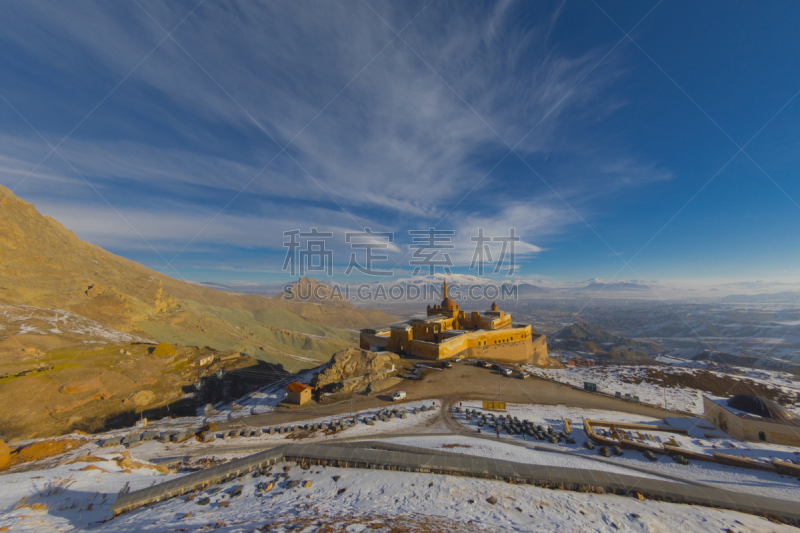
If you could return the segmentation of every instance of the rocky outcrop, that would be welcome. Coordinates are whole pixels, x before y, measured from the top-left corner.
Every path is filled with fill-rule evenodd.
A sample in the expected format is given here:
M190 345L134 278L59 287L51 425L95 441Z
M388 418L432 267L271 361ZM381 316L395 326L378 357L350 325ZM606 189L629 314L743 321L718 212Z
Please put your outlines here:
M371 382L367 388L365 392L369 395L389 389L398 385L402 383L403 379L398 377L388 377Z
M167 343L161 343L155 347L152 353L156 356L162 357L171 356L175 354L176 352L175 348L171 345Z
M132 395L131 400L136 406L145 406L150 404L156 399L156 395L153 391L149 390L142 390Z
M359 349L349 349L334 354L327 368L315 378L311 385L318 391L329 392L346 392L362 390L371 383L384 379L403 369L407 365L400 357L395 354L385 352L381 353L372 352Z
M0 470L9 462L10 456L10 451L7 445L4 440L0 440Z

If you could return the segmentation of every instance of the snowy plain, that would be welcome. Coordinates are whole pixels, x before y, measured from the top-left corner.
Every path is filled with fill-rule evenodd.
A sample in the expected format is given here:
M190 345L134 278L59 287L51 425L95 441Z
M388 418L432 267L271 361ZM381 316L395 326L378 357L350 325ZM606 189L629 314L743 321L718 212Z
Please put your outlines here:
M639 397L641 402L662 408L666 406L670 409L702 415L704 411L703 406L703 392L692 388L678 387L665 387L658 383L650 383L644 380L645 374L652 366L621 365L617 366L583 367L569 367L562 369L549 369L532 366L524 367L532 375L583 389L585 382L596 383L598 391L608 394L620 393L624 398L626 394ZM727 379L746 378L769 387L779 388L793 395L800 395L800 384L793 375L785 372L742 368L736 368L742 374L734 376L711 370L707 371ZM656 368L667 373L691 373L702 369L694 368L665 366ZM788 407L800 415L800 405L796 408ZM628 381L641 381L632 384Z
M797 529L740 513L609 495L592 495L457 477L383 471L314 467L307 471L287 463L272 466L272 475L240 478L187 497L175 498L110 520L110 505L127 483L133 490L172 478L168 475L144 473L122 474L111 461L90 463L107 471L82 470L86 465L76 463L53 469L46 478L39 473L13 474L5 483L10 488L0 494L0 527L8 527L10 531L70 531L78 527L100 532L135 531L191 531L205 529L226 532L252 531L262 527L272 532L300 531L307 533L331 531L388 533L392 531L426 532L519 532L523 531L598 532L640 531L645 532L687 531L695 532L746 531L754 533L789 532ZM309 487L286 488L292 479L310 483ZM257 485L271 481L276 485L269 491L257 491ZM230 497L236 486L241 486L241 496ZM286 465L288 479L277 479L274 474L283 474ZM30 497L15 509L26 494ZM497 498L495 504L486 501L491 497Z
M235 420L234 428L265 429L304 424L326 424L358 418L358 424L335 433L319 430L304 432L302 440L297 440L298 433L273 434L263 433L259 436L249 437L221 438L229 430L222 430L214 432L217 437L213 442L203 443L193 438L180 443L163 443L157 440L149 440L129 449L122 444L99 448L97 444L107 438L122 437L142 433L144 428L130 428L94 435L92 443L78 449L70 454L107 453L117 453L128 450L136 457L147 459L183 456L189 454L196 456L204 454L231 457L225 449L259 449L294 443L333 442L345 439L366 438L385 433L406 434L445 432L447 427L437 421L441 413L441 402L436 400L407 402L397 406L398 410L408 411L406 419L396 417L386 421L377 421L371 426L362 422L365 417L372 418L385 408L360 410L352 413L320 417L290 424L249 426L246 419ZM202 418L188 417L149 425L146 430L178 430L182 428L196 428L203 424ZM409 412L424 405L428 410L413 414ZM231 452L238 456L247 455L249 452Z
M628 466L646 469L656 475L662 474L735 491L757 494L792 501L800 501L800 480L775 473L691 460L689 465L681 465L664 455L658 455L655 462L648 461L641 453L626 450L621 457L612 456L615 463L624 468ZM584 456L598 457L598 450L587 450L582 444L588 440L581 423L586 419L643 424L664 425L660 420L642 416L610 411L526 404L507 404L507 414L562 431L565 426L564 419L571 419L572 436L577 444L552 444L546 441L535 441L525 440L519 435L511 436L501 432L499 442L508 441L546 448ZM763 460L773 457L800 459L797 448L772 444L743 442L728 438L715 443L723 449L712 449L714 442L690 437L681 437L670 434L685 448L708 454L711 450ZM464 426L477 433L477 419L467 422L464 414L455 416ZM464 408L483 410L481 401L463 401ZM459 447L450 451L465 453ZM648 433L660 435L656 430Z
M741 513L607 495L591 495L449 476L382 471L315 467L305 471L287 463L271 467L275 475L287 465L289 480L251 476L223 484L218 492L211 494L213 487L192 498L176 498L110 520L110 506L120 491L142 489L184 474L164 474L149 466L127 470L115 462L125 450L138 460L197 452L190 464L197 465L204 460L226 461L248 453L225 453L225 446L258 445L270 446L291 442L290 435L265 435L251 438L220 439L205 445L192 439L180 444L151 441L127 450L122 447L98 448L94 442L59 457L57 466L3 475L0 496L0 526L12 531L69 531L79 528L102 531L191 531L209 527L221 531L251 531L268 524L274 532L299 531L308 533L330 531L389 533L394 528L411 532L595 531L600 532L637 531L724 531L779 532L797 530ZM561 430L565 418L570 418L578 444L570 446L528 441L519 447L521 439L503 434L498 441L455 435L430 436L430 431L443 431L438 422L441 402L436 401L437 409L368 426L363 424L334 435L313 434L301 442L332 441L354 437L368 439L390 431L399 435L388 442L530 463L586 468L643 477L649 476L627 467L646 467L654 478L665 474L736 490L735 486L769 496L800 501L799 482L794 479L729 467L713 470L696 462L684 467L665 458L654 464L628 451L611 465L591 460L582 446L582 418L657 424L655 419L615 412L539 405L508 405L508 414ZM574 456L531 450L533 444L578 454ZM288 480L311 481L311 486L286 489ZM258 495L257 483L273 480L275 487ZM242 495L233 499L228 494L237 485L242 485ZM465 407L480 408L480 402L464 402ZM359 418L376 413L374 409L358 413ZM477 427L461 418L463 424L477 433ZM498 499L495 505L486 501L491 495ZM322 422L347 416L319 418ZM199 503L206 496L210 501L206 506Z

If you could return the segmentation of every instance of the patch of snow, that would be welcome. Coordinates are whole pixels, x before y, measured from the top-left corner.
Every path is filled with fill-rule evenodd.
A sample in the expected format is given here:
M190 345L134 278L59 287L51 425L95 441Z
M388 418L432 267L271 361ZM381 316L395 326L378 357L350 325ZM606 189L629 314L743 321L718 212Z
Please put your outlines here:
M444 435L440 436L403 437L383 440L388 442L421 448L498 459L527 464L602 471L612 473L652 479L664 479L654 475L650 475L633 470L587 459L538 451L530 447L522 447L506 443L499 439L495 441L461 436L452 436ZM532 445L537 441L529 441Z
M624 531L688 531L699 533L740 530L762 533L788 533L796 529L747 514L610 495L597 495L552 490L487 480L402 472L316 467L305 471L289 462L271 467L272 475L255 479L249 476L201 491L192 498L179 497L128 513L103 523L110 518L109 506L127 481L133 489L147 486L152 481L162 482L172 477L144 473L124 474L110 468L108 474L91 471L81 472L79 464L52 471L17 476L10 483L13 489L0 495L0 523L17 531L62 531L90 526L97 532L194 530L220 528L225 531L253 531L259 529L282 533L292 530L313 533L328 530L352 533L387 532L394 528L410 531L458 531L462 533L540 531L591 531L601 533ZM52 479L70 477L72 482L64 491L37 498L46 509L12 508L22 496L46 493L48 482ZM273 480L276 487L257 496L257 484ZM287 489L291 480L308 481L310 486ZM283 465L288 467L288 480L275 479L274 474L283 473ZM241 486L241 495L232 499L230 494L235 486ZM206 496L211 501L206 505L198 504ZM490 496L497 499L495 505L486 501Z
M658 431L656 426L665 426L662 421L642 416L610 411L524 404L507 404L507 412L495 414L506 414L545 426L551 426L557 432L565 429L565 419L571 419L571 435L577 442L573 445L563 443L552 444L547 441L530 441L531 437L511 436L501 431L499 441L526 443L581 455L597 456L599 447L593 451L582 446L588 439L582 427L583 419L600 420L610 422L623 422L652 425L654 429L646 432L662 443L674 438L682 448L693 452L710 454L717 452L768 462L772 459L793 460L800 458L800 449L776 444L743 442L728 438L727 440L699 438ZM665 455L657 455L658 460L652 463L637 451L625 450L622 457L611 456L621 467L630 466L645 468L655 475L664 474L737 491L759 494L787 500L800 500L800 486L796 479L775 473L717 464L710 462L691 460L689 465L680 465ZM477 433L477 419L467 422L464 414L455 416L464 425ZM464 401L464 408L481 410L482 402ZM484 425L485 431L491 435L492 429Z

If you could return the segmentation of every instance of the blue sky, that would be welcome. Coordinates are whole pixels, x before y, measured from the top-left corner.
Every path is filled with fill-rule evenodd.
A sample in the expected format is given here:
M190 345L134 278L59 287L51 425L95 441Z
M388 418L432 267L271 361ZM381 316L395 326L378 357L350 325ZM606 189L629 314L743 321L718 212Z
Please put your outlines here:
M388 253L398 278L411 274L408 230L434 228L454 231L453 271L468 274L478 227L496 237L516 228L518 278L567 282L595 278L709 284L751 280L800 282L800 179L800 86L799 5L795 2L616 2L600 1L463 3L442 1L240 2L136 2L4 2L0 9L0 182L89 241L179 279L232 283L272 283L284 280L284 231L317 229L333 232L334 277L341 280L351 252L343 234L368 228L396 234Z

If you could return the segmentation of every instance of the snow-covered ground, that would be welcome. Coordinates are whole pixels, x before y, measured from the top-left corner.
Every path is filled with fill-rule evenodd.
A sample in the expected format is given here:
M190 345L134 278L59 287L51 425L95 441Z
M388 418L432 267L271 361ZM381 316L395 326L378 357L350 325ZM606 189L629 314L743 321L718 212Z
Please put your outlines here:
M703 461L690 461L689 465L680 465L667 456L657 455L658 461L651 462L638 452L625 450L622 457L612 456L615 463L622 467L630 466L647 469L655 475L662 474L673 476L696 482L705 483L727 489L758 494L793 501L800 501L800 480L775 473L722 465ZM585 449L582 444L589 439L581 426L585 418L602 421L662 425L662 421L642 416L608 411L524 404L507 404L507 414L561 431L565 426L564 419L570 419L572 429L571 436L577 441L573 446L565 443L553 444L517 435L511 436L501 431L499 441L523 443L529 446L539 446L586 456L598 457L598 451ZM687 450L710 454L714 451L766 461L771 458L800 459L800 449L786 446L764 443L739 442L729 438L708 440L694 436L685 437L654 431L646 432L662 439L674 438ZM455 415L461 423L477 433L477 418L468 423L463 415ZM464 408L481 409L481 401L464 401ZM491 434L491 429L484 425L483 432ZM463 452L463 448L452 448L456 452Z
M664 408L665 402L668 408L702 415L704 411L702 397L704 392L692 388L676 387L665 387L657 383L649 383L645 380L646 374L653 366L621 366L585 367L570 367L563 369L546 369L527 365L525 369L533 375L577 387L583 388L585 382L595 383L599 392L613 395L618 392L624 397L628 394L639 397L642 402ZM794 376L785 372L741 368L742 376L733 376L714 371L710 372L729 379L744 378L772 387L781 389L794 395L800 395L800 382L796 381ZM657 367L664 372L687 373L695 372L700 369L677 367ZM788 407L800 415L800 406L795 407ZM638 383L630 383L630 381L641 381Z
M256 391L250 393L232 402L216 406L216 409L209 418L208 422L218 422L251 415L268 413L274 411L278 404L286 398L287 394L285 387L291 382L297 382L309 385L315 372L320 372L323 366L308 370L299 375L291 375L283 379L274 382Z
M796 529L746 514L609 495L592 495L458 477L384 471L314 467L307 471L286 463L272 466L271 474L257 478L244 477L186 497L176 498L110 520L110 505L127 482L132 490L172 477L135 469L134 474L122 474L111 461L89 463L108 472L96 470L82 471L86 464L76 463L48 471L4 476L8 490L0 491L0 526L18 532L63 531L88 526L94 531L191 531L208 528L223 532L265 530L278 533L293 531L320 533L327 531L389 533L393 531L474 533L523 531L596 532L643 531L653 532L684 531L698 532L745 531L756 533L789 532ZM310 482L310 486L287 489L289 481ZM276 485L269 491L257 491L257 485L272 481ZM283 473L283 466L288 466L288 479L276 479L275 474ZM231 498L230 493L241 485L241 496ZM29 499L13 509L26 495ZM493 496L497 503L486 501Z
M289 466L289 480L251 476L220 485L221 490L211 494L215 486L191 497L177 498L109 520L110 506L121 491L136 490L165 482L181 474L166 474L142 462L148 458L176 456L197 452L191 464L230 460L248 452L227 453L224 448L252 445L275 445L293 442L291 434L220 440L204 445L193 439L180 444L149 442L127 450L122 447L99 448L93 442L50 461L51 467L0 476L0 528L7 527L9 531L66 531L87 526L94 531L190 531L206 527L224 531L251 531L269 524L271 532L300 531L304 532L343 531L354 533L404 531L414 532L595 531L724 531L779 532L793 529L745 514L616 496L582 494L475 479L384 471L314 467L307 471L288 464L273 465L272 474L283 473L283 466ZM452 435L430 436L431 430L444 430L437 425L441 402L425 401L425 406L435 402L437 409L368 426L362 423L341 433L325 436L321 430L301 441L333 441L355 437L368 438L391 430L399 435L388 442L528 463L592 469L641 477L679 476L686 480L792 500L800 500L800 482L774 474L696 462L684 467L665 457L653 464L634 451L613 459L614 465L592 460L587 455L597 455L581 446L585 438L580 425L583 418L656 424L656 419L622 413L558 406L508 405L508 414L560 430L569 417L577 445L553 444L503 435L497 440ZM532 450L533 444L578 454L574 456ZM310 487L286 488L290 480L311 481ZM258 495L258 483L275 481L275 487ZM351 417L341 415L303 422L324 422ZM237 485L242 485L242 495L233 499L228 494ZM357 413L359 419L377 413L374 409ZM461 423L477 432L476 422L467 423L462 416ZM481 402L464 402L464 407L479 408ZM412 402L398 407L412 408L424 402ZM648 468L649 475L628 467ZM130 452L132 463L124 460L123 452ZM207 505L199 503L205 496L211 500ZM491 496L497 498L495 505L486 501Z
M159 472L149 464L136 461L133 468L113 460L121 458L121 454L103 453L93 449L96 459L80 460L81 454L70 454L76 462L68 460L52 468L0 476L0 528L4 531L69 531L110 517L109 508L121 491L134 491L165 482L178 476ZM89 449L82 449L87 454Z
M41 335L56 334L54 335L73 334L88 338L85 342L98 343L125 344L134 342L155 343L155 341L137 336L124 333L74 313L55 308L41 308L30 306L16 305L18 306L0 306L0 322L5 323L4 334L8 335L32 333Z
M627 383L622 380L628 377L640 377L645 367L629 366L605 367L570 367L563 369L546 369L528 365L526 369L533 375L577 387L583 388L585 382L595 383L599 392L610 394L620 392L623 397L629 393L631 397L638 396L641 401L655 406L664 407L666 394L666 402L669 408L688 412L703 413L702 394L694 389L671 387L666 388L645 382L637 383Z
M465 436L444 435L438 436L404 437L382 440L387 442L423 448L505 460L520 463L568 468L574 468L599 471L653 479L665 479L655 475L650 475L633 470L589 460L585 458L554 454L549 452L536 451L530 447L522 447L504 442L473 438Z
M263 448L296 442L334 442L338 440L356 438L365 438L384 433L427 433L447 430L444 426L435 424L440 414L441 401L426 400L405 403L389 407L409 411L405 419L397 417L386 421L376 421L371 426L364 423L363 418L376 416L383 408L362 410L354 412L352 418L349 413L315 418L293 423L251 426L244 419L234 427L266 430L270 427L276 428L310 424L325 424L336 421L343 421L356 418L360 421L357 425L332 434L321 430L312 431L301 439L296 441L298 433L276 434L263 433L257 437L218 438L211 443L201 443L196 438L191 438L181 443L165 443L155 440L145 441L130 450L134 456L148 459L152 458L193 454L206 451L210 454L225 454L225 448ZM188 418L172 420L173 424L160 426L148 426L147 430L174 430L186 427L196 428L200 425L195 418ZM94 436L100 441L107 438L142 433L142 428L114 431ZM101 448L106 453L120 452L127 449L123 444ZM432 409L413 414L411 410L424 406ZM228 430L222 430L214 433L220 437ZM92 444L94 450L98 449L96 444ZM186 424L177 424L183 420Z

